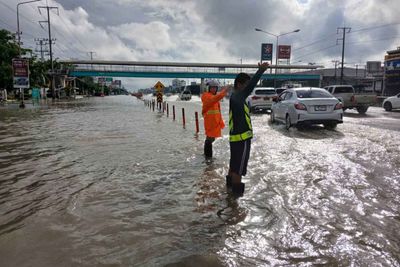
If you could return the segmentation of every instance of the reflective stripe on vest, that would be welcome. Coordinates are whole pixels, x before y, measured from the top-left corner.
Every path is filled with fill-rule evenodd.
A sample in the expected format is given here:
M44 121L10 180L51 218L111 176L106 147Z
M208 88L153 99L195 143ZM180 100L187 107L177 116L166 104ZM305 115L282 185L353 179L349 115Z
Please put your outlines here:
M252 137L253 137L253 132L250 130L246 132L241 134L231 135L230 138L230 142L234 142L243 141L248 139Z
M253 137L252 127L251 122L249 111L249 109L246 103L244 105L245 116L246 122L249 128L249 130L243 133L234 135L230 135L230 142L244 141L252 137ZM231 133L233 130L233 124L232 111L230 111L229 116L229 127Z

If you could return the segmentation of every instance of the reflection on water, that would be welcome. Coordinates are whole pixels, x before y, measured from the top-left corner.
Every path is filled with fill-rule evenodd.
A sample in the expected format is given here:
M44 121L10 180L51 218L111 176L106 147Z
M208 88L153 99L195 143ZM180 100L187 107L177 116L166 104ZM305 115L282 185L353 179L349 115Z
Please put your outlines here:
M194 112L202 110L199 102L170 102L179 111L185 106L187 126L183 129L179 112L175 121L161 112L153 112L141 102L131 97L117 97L95 98L25 109L0 109L0 257L4 266L189 266L232 266L309 265L399 266L400 245L400 193L400 141L396 132L345 123L335 131L328 131L320 127L298 131L294 128L287 132L282 125L269 125L269 115L258 115L253 117L255 132L247 176L243 179L247 190L242 198L236 199L226 192L225 181L229 157L227 131L214 144L215 160L206 163L202 155L203 135L195 137ZM227 118L227 100L222 103L224 118Z

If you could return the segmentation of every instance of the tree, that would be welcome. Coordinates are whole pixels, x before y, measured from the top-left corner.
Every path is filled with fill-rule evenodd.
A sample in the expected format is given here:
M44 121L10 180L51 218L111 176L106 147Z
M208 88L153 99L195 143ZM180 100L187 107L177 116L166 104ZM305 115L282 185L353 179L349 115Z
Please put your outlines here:
M15 40L15 35L6 30L2 29L0 31L0 89L3 88L10 90L13 88L12 71L12 59L18 56L19 54L18 46Z

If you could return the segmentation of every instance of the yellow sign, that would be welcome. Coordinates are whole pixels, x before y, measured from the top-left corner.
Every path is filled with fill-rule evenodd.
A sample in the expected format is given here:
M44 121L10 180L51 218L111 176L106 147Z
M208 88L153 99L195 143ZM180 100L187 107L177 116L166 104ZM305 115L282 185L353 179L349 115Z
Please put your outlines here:
M160 91L164 89L166 87L159 81L155 84L154 88L158 91Z

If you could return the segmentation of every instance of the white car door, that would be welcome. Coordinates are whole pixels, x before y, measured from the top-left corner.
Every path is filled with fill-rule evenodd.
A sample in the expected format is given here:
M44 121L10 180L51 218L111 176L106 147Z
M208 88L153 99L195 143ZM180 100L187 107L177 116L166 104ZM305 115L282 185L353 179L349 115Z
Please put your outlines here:
M286 114L290 113L289 112L289 107L292 103L291 99L293 95L293 92L289 91L288 91L285 96L285 98L282 102L282 118L286 119Z
M400 108L400 94L396 94L398 95L394 97L393 102L393 108Z
M282 119L282 108L283 104L282 103L285 97L286 93L287 92L283 92L278 98L278 102L276 104L276 112L275 114L276 118L281 119Z

